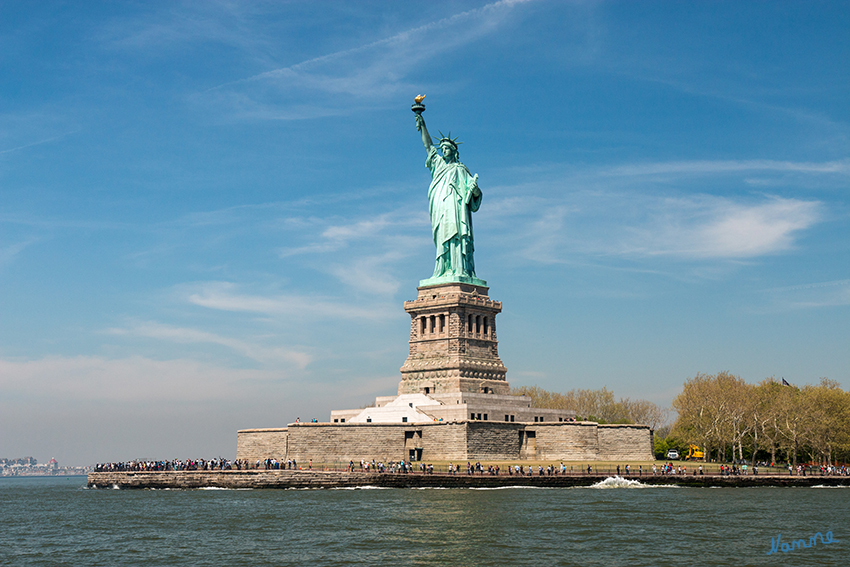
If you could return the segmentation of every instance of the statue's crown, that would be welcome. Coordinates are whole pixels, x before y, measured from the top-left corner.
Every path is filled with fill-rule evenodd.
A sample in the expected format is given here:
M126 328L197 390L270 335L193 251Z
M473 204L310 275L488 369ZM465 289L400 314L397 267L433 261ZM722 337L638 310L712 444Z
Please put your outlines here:
M457 141L457 137L453 138L451 136L451 132L448 133L448 135L444 135L440 130L440 137L439 144L442 144L443 142L447 142L451 144L457 150L459 145L463 143Z

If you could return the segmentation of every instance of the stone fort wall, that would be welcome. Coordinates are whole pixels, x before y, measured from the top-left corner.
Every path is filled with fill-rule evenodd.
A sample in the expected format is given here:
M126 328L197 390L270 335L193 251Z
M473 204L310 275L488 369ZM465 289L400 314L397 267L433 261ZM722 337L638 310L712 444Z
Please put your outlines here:
M526 444L526 454L528 459L582 461L587 460L601 460L599 448L598 425L594 422L574 422L565 427L554 424L538 424L530 429L537 439L529 438Z
M654 457L653 437L652 432L648 427L637 425L598 425L598 431L600 460L616 461L645 460L647 455Z
M237 431L237 458L252 461L270 459L285 460L288 453L288 428L277 428L275 429L251 429Z
M409 460L411 449L424 461L546 460L587 461L653 460L652 433L647 425L601 425L591 422L537 423L507 423L474 420L468 421L417 424L407 423L306 423L290 424L287 428L240 430L237 437L237 458L253 462L270 458L281 460L292 459L305 464L311 459L317 463L346 463L351 460L358 462L362 459L381 461Z

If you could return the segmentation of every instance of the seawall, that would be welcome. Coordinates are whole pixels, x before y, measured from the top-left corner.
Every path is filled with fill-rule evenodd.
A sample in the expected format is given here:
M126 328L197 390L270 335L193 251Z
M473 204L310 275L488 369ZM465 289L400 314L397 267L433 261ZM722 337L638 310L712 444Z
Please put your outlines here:
M546 488L560 488L592 485L612 477L606 474L542 475L488 475L400 473L388 473L286 470L247 470L243 471L174 471L98 472L89 474L87 484L90 488L183 489L214 488L241 489L323 489L371 486L390 488L493 488L511 486L524 486ZM649 485L672 485L692 487L747 487L768 486L781 487L850 486L850 476L828 476L750 475L744 476L633 475L625 478Z

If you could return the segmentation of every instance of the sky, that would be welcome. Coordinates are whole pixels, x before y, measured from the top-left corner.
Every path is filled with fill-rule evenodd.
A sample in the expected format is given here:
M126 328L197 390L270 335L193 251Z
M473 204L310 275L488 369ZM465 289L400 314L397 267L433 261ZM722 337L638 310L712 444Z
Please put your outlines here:
M332 409L356 408L397 390L411 323L402 306L433 271L434 251L428 216L426 155L409 108L416 94L424 94L428 129L460 138L460 160L478 176L484 202L474 215L476 271L504 307L496 322L509 384L557 391L606 387L620 397L647 399L667 408L690 376L727 370L753 384L772 375L801 386L826 377L850 388L850 11L844 2L569 2L540 0L428 2L1 2L0 17L0 458L29 456L70 466L134 459L235 457L237 429L282 427L298 418L327 420Z

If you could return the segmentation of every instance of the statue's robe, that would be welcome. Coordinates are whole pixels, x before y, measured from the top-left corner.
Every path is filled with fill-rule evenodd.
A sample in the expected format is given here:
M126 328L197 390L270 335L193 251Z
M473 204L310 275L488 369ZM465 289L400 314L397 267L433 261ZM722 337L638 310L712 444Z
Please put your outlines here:
M461 162L447 163L432 145L428 151L426 165L431 172L432 180L429 189L429 209L432 227L432 232L437 254L434 277L450 275L475 277L473 254L474 249L472 221L471 214L479 209L483 195L469 170Z

